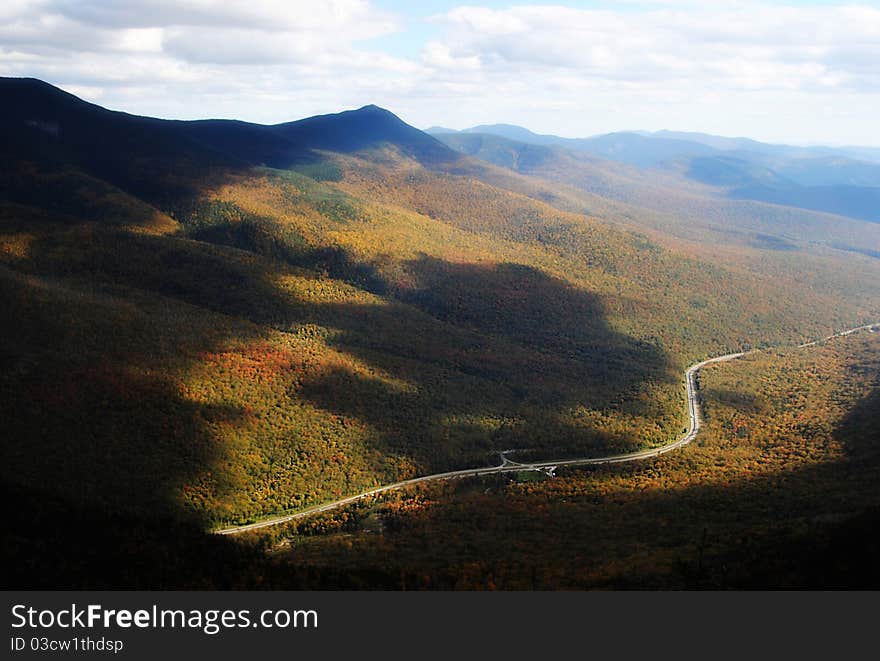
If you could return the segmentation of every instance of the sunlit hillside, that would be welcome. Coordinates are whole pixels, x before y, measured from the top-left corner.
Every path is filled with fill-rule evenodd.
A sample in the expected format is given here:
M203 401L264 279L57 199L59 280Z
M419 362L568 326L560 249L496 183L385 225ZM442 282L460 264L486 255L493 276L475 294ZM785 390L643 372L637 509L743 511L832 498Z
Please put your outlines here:
M296 568L306 584L345 587L381 586L392 589L606 589L610 588L711 589L860 589L876 587L880 582L874 558L879 548L880 501L875 488L880 472L880 439L876 431L880 337L864 334L838 339L816 348L764 352L708 369L702 376L708 426L697 447L637 466L568 470L552 479L531 472L481 483L446 483L421 487L379 503L279 528L264 534L280 567Z
M727 351L758 346L789 346L880 317L880 260L832 248L837 229L823 225L830 238L790 254L771 245L713 245L715 233L681 238L691 215L677 219L674 233L655 221L615 216L618 199L602 202L601 213L586 213L577 182L541 172L530 178L461 154L376 107L273 126L220 121L171 122L109 112L36 81L5 80L0 177L0 278L2 314L0 404L7 426L0 475L27 524L10 549L44 558L47 519L108 519L135 550L158 530L184 526L187 540L216 525L244 522L340 498L377 485L437 471L495 463L500 450L518 448L555 456L588 456L660 445L676 438L687 424L682 370L694 360ZM790 209L760 222L767 235L784 233Z

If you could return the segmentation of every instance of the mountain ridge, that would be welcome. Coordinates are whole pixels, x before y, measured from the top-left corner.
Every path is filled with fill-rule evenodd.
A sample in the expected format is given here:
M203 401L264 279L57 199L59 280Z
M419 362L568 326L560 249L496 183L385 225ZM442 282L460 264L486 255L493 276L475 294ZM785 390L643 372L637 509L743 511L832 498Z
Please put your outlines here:
M14 545L5 545L24 575L71 585L117 587L133 565L154 568L132 577L140 587L242 585L233 547L218 556L201 537L212 528L303 509L417 475L495 462L499 451L515 448L555 456L598 456L660 446L687 425L687 396L680 376L687 365L714 353L782 343L792 345L880 316L880 225L710 196L706 185L563 149L470 134L452 136L518 169L506 169L444 146L377 107L269 126L226 120L183 122L126 116L35 86L38 102L0 107L0 320L0 401L7 429L0 450L0 487L13 512ZM352 520L341 510L309 522L308 536ZM257 588L283 583L263 561L251 566ZM650 210L675 196L676 214ZM252 547L260 559L271 543Z
M95 126L101 124L104 131L110 130L112 139L125 141L128 149L149 150L150 143L176 140L184 144L192 157L219 160L229 164L241 164L283 166L307 159L309 150L324 149L346 152L373 147L385 141L392 142L417 159L430 160L456 159L456 154L434 138L408 125L391 112L372 104L356 109L268 125L227 119L175 120L146 117L107 109L79 98L47 83L34 78L0 78L0 92L7 101L0 115L5 136L11 139L13 134L41 132L43 136L66 142L75 150L106 146ZM23 122L30 130L20 131ZM141 136L132 135L137 131L143 132Z
M654 132L619 132L584 138L566 138L538 134L514 125L499 124L478 126L455 132L438 132L437 137L449 144L459 143L460 151L475 154L474 148L464 143L468 135L491 135L533 146L562 148L576 155L609 160L644 170L657 171L715 187L715 194L734 200L748 200L841 215L854 219L880 222L880 164L852 159L847 152L835 151L830 148L807 148L765 144L746 138L726 138L704 134L666 131Z

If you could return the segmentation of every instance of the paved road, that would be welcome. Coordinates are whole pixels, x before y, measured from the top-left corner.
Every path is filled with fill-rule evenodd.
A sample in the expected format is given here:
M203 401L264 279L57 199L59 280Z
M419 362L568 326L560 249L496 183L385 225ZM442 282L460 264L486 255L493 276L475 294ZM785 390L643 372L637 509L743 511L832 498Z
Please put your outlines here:
M873 323L842 331L827 337L798 345L798 348L805 348L815 346L821 343L834 338L846 336L862 331L866 331L874 332L880 330L880 323Z
M688 367L685 374L689 417L688 431L680 438L663 446L635 452L598 457L553 460L523 463L514 462L505 456L513 450L501 452L501 465L458 470L422 476L382 486L342 499L306 509L293 514L275 517L250 524L216 530L217 534L230 535L260 529L307 517L317 513L333 510L371 496L400 489L412 485L426 482L531 470L551 472L560 466L594 465L631 462L656 457L689 444L698 434L701 424L701 415L697 392L696 377L700 369L707 365L733 360L758 350L732 353L708 359ZM873 332L880 329L880 322L846 330L812 342L801 344L799 348L812 347L831 339L867 330Z

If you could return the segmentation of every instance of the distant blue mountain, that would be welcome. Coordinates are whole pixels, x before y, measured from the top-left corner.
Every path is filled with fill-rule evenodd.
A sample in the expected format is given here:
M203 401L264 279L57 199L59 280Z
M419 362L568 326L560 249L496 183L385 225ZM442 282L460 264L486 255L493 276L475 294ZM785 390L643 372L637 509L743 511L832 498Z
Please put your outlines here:
M660 169L720 189L719 193L735 199L747 199L833 213L880 223L880 148L864 147L810 147L769 144L742 137L732 138L693 132L664 131L650 132L619 132L584 138L574 138L537 134L525 128L508 124L479 125L459 132L448 129L428 130L461 151L486 158L502 165L506 155L511 160L515 152L521 157L524 152L497 144L467 144L460 138L452 145L451 135L497 136L522 144L544 147L556 147L645 169ZM550 157L533 151L527 154L530 159Z

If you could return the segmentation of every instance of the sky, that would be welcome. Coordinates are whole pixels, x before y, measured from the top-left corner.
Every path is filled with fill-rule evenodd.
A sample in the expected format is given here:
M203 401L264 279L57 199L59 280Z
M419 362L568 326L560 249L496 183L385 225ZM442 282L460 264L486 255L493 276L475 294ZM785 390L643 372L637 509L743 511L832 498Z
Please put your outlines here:
M1 0L0 5L0 75L37 77L105 107L145 115L183 119L226 117L271 124L376 103L421 129L436 125L458 129L485 123L515 123L540 133L579 137L620 130L689 130L796 144L856 144L880 146L880 1L855 3L814 0L634 0L532 3L481 1L309 0Z

